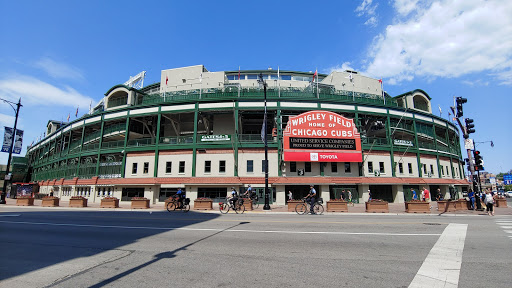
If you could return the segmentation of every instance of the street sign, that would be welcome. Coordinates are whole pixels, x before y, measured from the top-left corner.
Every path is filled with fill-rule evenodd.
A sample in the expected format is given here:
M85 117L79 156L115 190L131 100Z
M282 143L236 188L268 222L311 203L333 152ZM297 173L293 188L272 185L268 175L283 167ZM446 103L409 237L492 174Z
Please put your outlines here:
M474 143L473 139L465 139L464 141L465 149L468 150L468 149L470 150L474 150Z

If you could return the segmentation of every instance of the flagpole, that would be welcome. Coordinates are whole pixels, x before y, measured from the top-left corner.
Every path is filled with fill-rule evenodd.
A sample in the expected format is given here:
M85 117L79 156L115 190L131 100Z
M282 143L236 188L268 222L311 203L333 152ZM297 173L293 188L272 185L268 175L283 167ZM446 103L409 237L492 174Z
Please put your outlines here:
M259 82L263 85L264 89L264 111L263 132L264 143L265 159L264 164L265 162L265 187L264 191L265 197L265 203L263 207L263 210L269 210L271 209L269 204L270 200L269 200L268 177L268 150L267 133L266 129L267 123L267 98L266 91L267 85L265 81L263 81L263 77L261 72L259 76L260 77L260 81Z
M278 65L278 98L280 98L280 69Z
M13 148L16 132L18 118L19 112L21 106L21 97L18 102L18 103L11 102L0 98L3 101L9 104L14 110L14 106L11 105L15 103L17 107L15 111L15 121L13 131L13 138L10 144L8 160L5 174L5 178L9 175ZM9 179L4 179L3 188L1 192L0 199L0 204L6 204L6 191L7 185L11 180Z
M316 90L317 94L317 99L319 99L318 83L318 79L319 77L317 71L317 69L315 70L316 74L316 85L317 83L316 87L317 85L316 89L317 91Z

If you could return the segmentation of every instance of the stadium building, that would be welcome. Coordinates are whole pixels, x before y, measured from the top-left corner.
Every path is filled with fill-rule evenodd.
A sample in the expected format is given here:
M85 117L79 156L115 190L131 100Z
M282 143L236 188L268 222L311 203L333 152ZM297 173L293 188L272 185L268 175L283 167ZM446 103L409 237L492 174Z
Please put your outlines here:
M310 185L314 185L324 200L339 198L350 191L361 202L368 199L370 190L372 197L398 203L412 198L410 190L425 187L435 196L439 188L444 198L455 198L467 188L457 126L444 119L433 115L429 95L418 89L393 97L382 91L382 81L364 76L354 71L333 72L328 75L309 72L266 70L225 71L210 72L202 65L162 70L160 83L136 87L128 83L110 88L103 99L87 114L69 123L49 120L45 138L28 148L27 155L31 181L39 183L41 193L53 193L64 199L77 195L89 198L89 202L99 202L102 197L113 196L127 202L133 197L147 197L154 203L162 202L181 188L191 200L205 196L220 201L233 187L243 192L250 183L263 201L265 181L265 147L262 135L267 134L268 178L271 204L285 205L287 192L292 190L295 200L307 194ZM259 78L260 73L266 85L266 92ZM266 107L266 125L263 125Z

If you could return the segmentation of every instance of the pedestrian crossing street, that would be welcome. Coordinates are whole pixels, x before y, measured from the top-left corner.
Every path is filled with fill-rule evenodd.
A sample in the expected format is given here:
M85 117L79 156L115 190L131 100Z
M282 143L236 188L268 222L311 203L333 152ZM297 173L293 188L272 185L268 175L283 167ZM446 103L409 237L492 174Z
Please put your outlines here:
M501 218L503 219L499 219L495 220L496 224L502 228L505 233L507 233L508 238L512 240L512 218Z

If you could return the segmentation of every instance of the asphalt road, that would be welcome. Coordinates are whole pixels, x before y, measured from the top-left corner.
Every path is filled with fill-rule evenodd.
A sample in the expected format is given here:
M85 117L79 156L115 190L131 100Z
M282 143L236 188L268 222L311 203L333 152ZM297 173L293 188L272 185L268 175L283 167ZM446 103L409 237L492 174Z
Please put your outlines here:
M0 287L265 287L458 287L512 287L512 216L387 215L383 214L355 215L295 215L280 213L263 214L226 215L192 212L187 213L110 211L58 211L10 207L0 212L0 240L2 244L0 267Z

